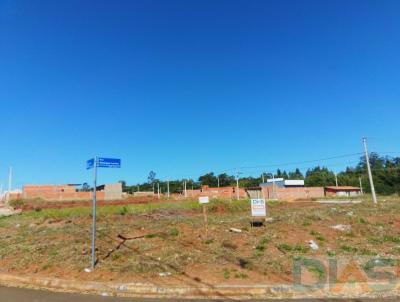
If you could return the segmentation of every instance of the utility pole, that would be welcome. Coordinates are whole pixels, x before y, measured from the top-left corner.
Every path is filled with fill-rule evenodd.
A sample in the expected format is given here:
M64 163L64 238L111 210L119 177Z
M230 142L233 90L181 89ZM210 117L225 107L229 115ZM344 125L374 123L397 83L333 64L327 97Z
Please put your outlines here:
M10 198L12 183L12 168L10 165L9 170L8 186L8 190L6 200L6 201L7 206L10 200Z
M93 219L92 226L92 247L91 254L92 258L91 267L92 271L94 270L96 263L96 252L95 248L96 244L96 198L97 178L97 167L98 159L96 155L94 158L94 173L93 178L94 176L93 183L93 198L92 219Z
M185 197L187 197L187 182L185 179Z
M219 176L217 176L217 180L218 186L217 184L218 188L220 187L220 183Z
M266 182L265 181L264 177L264 173L261 174L262 179L262 183Z
M362 183L362 179L360 175L359 179L360 189L361 195L364 195L363 190Z
M376 205L377 202L377 199L375 189L372 175L369 158L368 150L367 145L367 141L365 137L364 136L363 141L366 161L368 173L371 189L371 190L373 201Z
M170 192L169 179L167 182L167 196L169 200L170 197Z
M272 186L273 192L273 198L274 200L278 198L276 198L275 181L275 177L273 172L272 174L272 178L273 182Z
M336 188L338 188L338 182L337 173L335 173L335 178Z
M237 201L238 200L240 199L239 190L239 173L240 175L239 171L237 171L236 186L237 184L236 188L237 186L237 195L236 193L237 197Z
M158 199L160 199L160 192L159 181L157 184L157 191Z

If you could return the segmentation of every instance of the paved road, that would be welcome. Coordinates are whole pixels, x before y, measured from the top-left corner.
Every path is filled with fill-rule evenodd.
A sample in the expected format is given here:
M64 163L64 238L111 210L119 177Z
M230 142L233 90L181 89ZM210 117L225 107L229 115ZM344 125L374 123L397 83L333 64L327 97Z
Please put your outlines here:
M55 293L44 291L39 291L23 289L0 287L0 302L162 302L193 302L196 300L158 299L146 299L124 298L119 298L83 295L59 293ZM291 301L326 302L332 302L337 301L341 302L345 301L360 302L376 302L380 301L389 302L400 301L400 297L399 299L378 299L374 300L370 299L348 299L344 300L332 299L321 299L299 300L251 300L255 302L287 302ZM204 299L195 301L200 302L208 302L215 301L222 302L222 300L207 300ZM234 300L224 300L224 302L231 302Z

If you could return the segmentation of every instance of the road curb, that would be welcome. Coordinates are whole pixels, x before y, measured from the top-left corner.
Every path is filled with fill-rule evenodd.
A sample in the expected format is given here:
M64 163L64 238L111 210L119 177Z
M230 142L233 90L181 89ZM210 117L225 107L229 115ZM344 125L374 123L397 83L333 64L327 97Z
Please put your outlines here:
M236 300L259 299L306 298L372 298L395 297L400 296L400 284L398 283L390 290L372 292L365 289L371 287L371 283L362 283L352 284L351 288L344 288L340 291L333 291L327 287L322 288L306 292L287 284L281 285L277 284L269 285L246 285L184 286L162 286L150 283L128 283L106 282L84 281L76 281L53 278L43 278L35 276L20 276L8 274L0 274L0 285L4 286L25 288L84 294L93 294L107 296L134 297L139 298L155 298L218 299L231 299ZM375 286L384 285L375 282Z

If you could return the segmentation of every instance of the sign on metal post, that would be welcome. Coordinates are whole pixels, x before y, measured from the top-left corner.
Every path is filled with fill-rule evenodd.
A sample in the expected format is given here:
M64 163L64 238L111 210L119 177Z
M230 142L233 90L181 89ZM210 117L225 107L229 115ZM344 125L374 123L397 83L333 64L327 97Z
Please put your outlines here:
M266 204L265 199L251 199L251 213L252 217L265 217L267 213Z
M88 160L86 164L86 168L87 170L93 168L94 166L94 159L89 159L91 160Z
M199 203L201 204L205 204L209 203L209 197L207 196L205 197L199 197Z
M208 224L207 209L207 205L209 202L209 197L207 196L202 196L204 197L199 197L199 202L202 206L203 210L204 223L205 227L205 232L206 240L208 237Z
M120 168L121 166L121 161L120 159L108 158L98 158L98 167L107 168Z
M102 158L95 156L94 158L90 159L86 162L86 169L94 169L93 178L94 176L93 185L93 202L92 215L93 219L92 224L92 233L91 256L91 270L95 269L96 261L96 254L95 250L96 246L96 202L97 174L97 167L104 168L121 168L121 159L109 158Z
M96 167L107 168L120 168L121 166L121 159L108 158L104 158L98 157L97 159L97 163ZM89 160L88 160L86 164L87 169L90 169L94 167L94 165L95 159L93 158Z

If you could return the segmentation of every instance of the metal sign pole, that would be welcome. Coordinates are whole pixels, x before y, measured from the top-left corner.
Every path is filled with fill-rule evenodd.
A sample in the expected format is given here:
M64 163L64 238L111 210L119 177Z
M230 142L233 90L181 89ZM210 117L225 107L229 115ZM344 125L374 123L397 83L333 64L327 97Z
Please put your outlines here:
M93 219L92 226L92 261L91 265L92 271L95 267L96 261L96 254L95 250L96 246L96 198L97 178L97 164L98 160L96 155L94 161L94 178L93 197L93 211L92 215Z
M121 168L121 159L113 158L105 158L96 156L92 159L89 159L86 163L86 169L93 169L93 192L92 199L93 197L92 208L92 219L93 217L92 226L91 251L91 268L84 269L87 273L93 271L97 263L96 254L96 217L97 211L96 204L97 200L96 196L97 192L97 168Z

